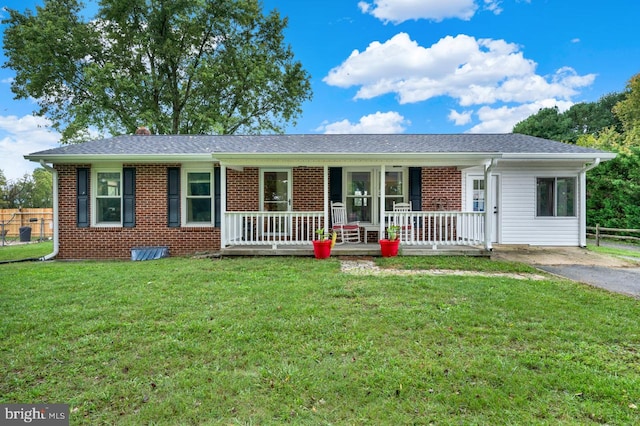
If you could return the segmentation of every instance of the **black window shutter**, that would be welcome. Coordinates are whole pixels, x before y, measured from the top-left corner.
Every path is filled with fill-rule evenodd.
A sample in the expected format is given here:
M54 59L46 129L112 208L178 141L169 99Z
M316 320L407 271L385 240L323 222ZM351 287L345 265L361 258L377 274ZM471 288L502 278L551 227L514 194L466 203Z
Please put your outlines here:
M219 166L214 169L214 227L221 227L221 181L220 183L221 170Z
M330 201L335 202L342 202L342 167L329 167L329 178L330 182L329 193L329 197Z
M422 172L422 167L409 167L409 199L411 203L412 210L417 211L421 211L422 209L421 186L422 180L421 176Z
M135 168L123 168L123 227L135 227Z
M180 168L175 167L171 167L166 170L168 170L167 202L168 208L168 227L180 227Z
M89 168L79 168L76 170L77 178L77 183L76 188L77 192L76 197L76 211L77 227L81 228L85 227L89 227Z

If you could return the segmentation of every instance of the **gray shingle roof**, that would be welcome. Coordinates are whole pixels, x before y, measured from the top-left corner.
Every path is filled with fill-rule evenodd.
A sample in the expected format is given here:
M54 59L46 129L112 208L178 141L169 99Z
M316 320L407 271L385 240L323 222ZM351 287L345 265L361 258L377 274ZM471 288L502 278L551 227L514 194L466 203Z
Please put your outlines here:
M309 134L303 135L161 135L144 136L127 135L77 144L72 144L27 155L28 159L51 158L61 158L67 156L85 156L89 157L112 156L199 155L243 153L250 154L303 154L346 153L350 154L449 153L558 154L577 154L602 153L601 151L520 134L377 134L373 135L359 134Z

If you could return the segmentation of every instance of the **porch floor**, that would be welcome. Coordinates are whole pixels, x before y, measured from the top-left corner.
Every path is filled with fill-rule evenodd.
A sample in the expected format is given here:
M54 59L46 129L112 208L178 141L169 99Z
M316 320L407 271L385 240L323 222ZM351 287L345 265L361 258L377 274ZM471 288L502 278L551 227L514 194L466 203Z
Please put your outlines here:
M314 256L313 245L281 245L274 249L271 245L258 245L254 246L240 245L222 248L219 253L224 256ZM407 256L424 256L437 255L460 256L469 256L490 257L490 252L479 246L447 245L441 245L434 249L430 246L400 246L400 255ZM335 245L331 253L332 256L381 256L380 247L378 243L368 243L346 244Z

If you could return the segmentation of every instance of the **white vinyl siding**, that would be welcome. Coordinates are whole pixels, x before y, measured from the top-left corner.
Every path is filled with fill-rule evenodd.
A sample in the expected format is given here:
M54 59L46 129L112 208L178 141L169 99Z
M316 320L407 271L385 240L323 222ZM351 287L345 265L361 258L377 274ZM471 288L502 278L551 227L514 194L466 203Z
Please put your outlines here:
M578 170L557 169L523 168L505 168L500 170L502 178L502 192L501 243L508 244L521 244L563 246L579 246L579 215L571 217L536 217L536 186L537 178L542 176L553 177L558 176L578 178Z

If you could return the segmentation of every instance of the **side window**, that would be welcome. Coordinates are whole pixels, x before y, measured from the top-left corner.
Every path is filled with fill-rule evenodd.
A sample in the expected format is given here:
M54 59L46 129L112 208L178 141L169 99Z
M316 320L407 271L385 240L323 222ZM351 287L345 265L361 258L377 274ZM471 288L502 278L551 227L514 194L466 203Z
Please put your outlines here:
M95 190L93 191L94 197L94 225L122 225L122 170L103 170L97 169L94 173Z
M548 178L537 178L536 183L536 215L539 217L574 217L576 214L576 178L570 177L558 177Z
M184 195L184 209L183 207L184 216L183 220L185 225L213 225L213 204L214 200L213 193L213 170L208 171L200 170L193 170L189 171L185 171L184 179L185 190L183 191Z

